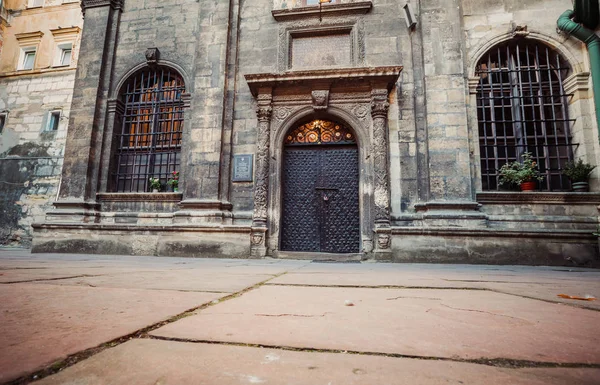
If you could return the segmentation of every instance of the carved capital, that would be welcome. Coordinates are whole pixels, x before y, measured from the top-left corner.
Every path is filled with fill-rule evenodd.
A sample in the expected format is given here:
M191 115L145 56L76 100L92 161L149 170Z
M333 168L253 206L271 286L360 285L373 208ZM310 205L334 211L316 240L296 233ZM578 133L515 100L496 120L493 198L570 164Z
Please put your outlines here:
M256 109L256 111L259 122L266 122L270 121L271 116L272 112L272 106L268 105L269 106L264 106L258 105Z
M371 93L371 114L373 118L380 117L387 117L389 107L388 96L388 91L385 89L374 89Z
M257 116L259 122L266 122L270 121L273 109L272 106L272 94L259 94L257 98L258 103L256 109Z
M324 110L328 108L329 98L329 90L316 90L311 93L313 104L313 109L316 110Z
M160 60L160 53L159 49L155 47L156 48L149 48L145 51L145 55L147 62L148 66L155 66L157 65L159 60Z

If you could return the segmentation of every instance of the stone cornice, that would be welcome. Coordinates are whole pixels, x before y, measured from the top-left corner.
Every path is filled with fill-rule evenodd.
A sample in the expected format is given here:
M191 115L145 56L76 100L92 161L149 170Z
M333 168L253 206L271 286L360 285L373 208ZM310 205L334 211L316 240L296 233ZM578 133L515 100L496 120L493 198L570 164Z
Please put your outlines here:
M600 193L596 193L552 192L530 192L526 193L520 192L479 192L476 197L477 202L484 204L548 204L561 205L565 204L588 205L600 205Z
M532 230L516 229L477 228L436 227L415 227L411 226L407 227L392 226L391 230L392 234L397 235L444 236L472 237L497 237L520 238L545 238L557 240L560 239L570 239L587 240L591 243L597 242L596 237L588 230L547 229Z
M384 88L391 89L395 84L403 68L402 66L384 66L380 67L352 68L344 68L312 70L292 71L278 74L274 73L250 74L244 75L254 97L258 94L259 89L266 87L279 87L318 84L321 90L325 84L328 88L332 85L343 83L351 83L354 85L368 85L372 88Z
M37 32L31 32L15 34L15 38L17 39L19 45L21 46L29 44L35 44L40 42L44 34L40 31L35 31Z
M71 39L75 37L80 31L80 29L77 25L73 27L64 28L52 29L50 30L52 34L54 37L55 41L59 41Z
M132 224L110 224L88 223L49 223L36 223L32 224L33 228L41 230L81 230L104 231L117 231L134 232L138 231L175 232L207 232L230 233L251 233L251 227L242 225L224 225L220 224L216 225L205 224L183 225L156 225L146 224L142 225Z
M116 9L123 9L124 1L125 0L82 0L81 5L82 10L85 12L86 9L100 7L111 6L111 8Z
M329 4L321 7L317 6L311 6L294 8L290 9L274 10L272 12L273 17L278 21L293 19L312 17L321 15L324 16L338 16L352 14L365 14L370 11L373 6L372 1L359 1L359 2L335 4Z

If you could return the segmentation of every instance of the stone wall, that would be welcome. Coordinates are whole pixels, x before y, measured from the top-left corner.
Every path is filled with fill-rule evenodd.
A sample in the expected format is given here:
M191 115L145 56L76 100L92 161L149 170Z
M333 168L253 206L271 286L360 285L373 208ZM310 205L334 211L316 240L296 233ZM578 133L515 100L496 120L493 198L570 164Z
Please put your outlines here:
M7 123L0 137L0 212L4 213L0 218L0 244L30 245L32 234L31 223L43 221L45 212L50 209L57 193L60 177L74 77L74 70L49 74L0 78L0 110L8 111ZM56 131L46 131L46 127L49 111L62 110L62 116Z

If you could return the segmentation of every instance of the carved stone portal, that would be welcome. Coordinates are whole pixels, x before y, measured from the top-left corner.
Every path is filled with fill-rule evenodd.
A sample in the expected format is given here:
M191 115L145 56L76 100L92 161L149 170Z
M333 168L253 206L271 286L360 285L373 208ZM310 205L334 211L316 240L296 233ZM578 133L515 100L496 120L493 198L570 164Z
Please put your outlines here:
M338 121L351 127L357 136L359 146L360 182L363 186L360 196L360 250L364 253L376 253L378 258L389 258L391 251L390 201L388 161L389 157L388 128L389 93L395 84L403 67L379 67L375 68L359 68L293 71L277 74L270 73L245 75L252 94L257 98L258 135L254 192L254 208L251 240L252 256L259 256L278 251L281 246L283 222L282 215L282 184L284 168L280 165L284 158L283 146L290 137L290 132L295 126L311 119Z

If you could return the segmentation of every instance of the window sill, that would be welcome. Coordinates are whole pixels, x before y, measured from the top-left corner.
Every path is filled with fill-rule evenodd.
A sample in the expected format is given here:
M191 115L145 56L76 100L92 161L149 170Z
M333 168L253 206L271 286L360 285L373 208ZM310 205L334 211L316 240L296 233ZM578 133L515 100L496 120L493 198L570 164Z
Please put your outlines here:
M153 193L149 192L137 193L97 193L97 201L110 202L178 202L182 200L183 194L179 192L178 193L170 192L161 192Z
M372 1L361 1L352 3L331 4L325 5L321 7L317 6L309 6L289 9L273 10L272 13L273 17L278 21L283 21L291 19L304 18L315 16L320 14L324 16L337 16L351 14L366 14L371 9L373 5Z
M534 204L557 205L569 204L582 205L600 205L600 193L596 192L586 192L582 193L576 192L514 192L487 191L476 193L476 201L481 204L504 204L508 205L515 204Z

